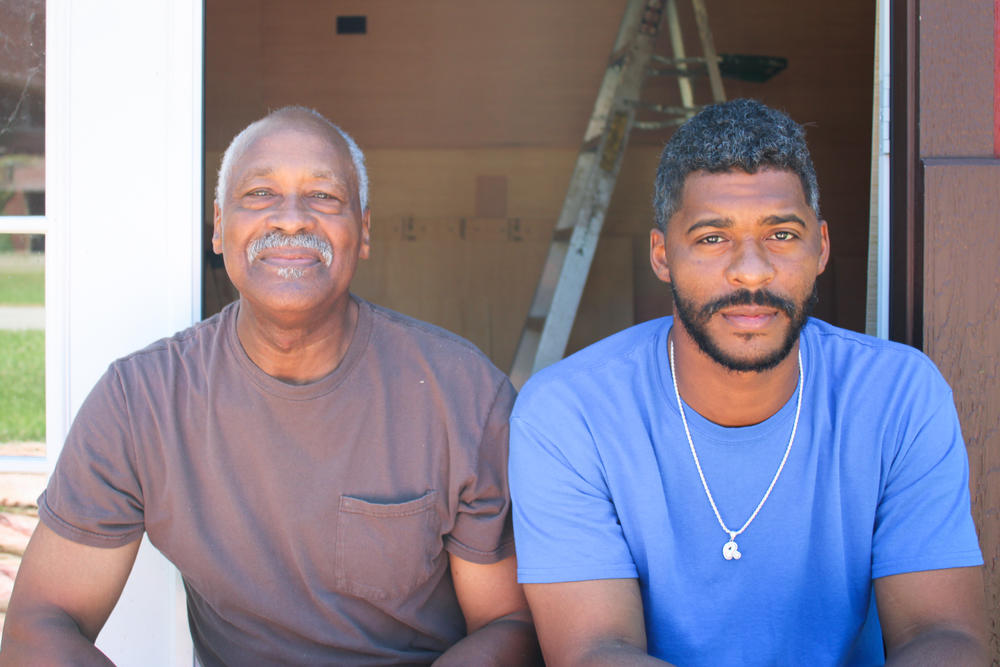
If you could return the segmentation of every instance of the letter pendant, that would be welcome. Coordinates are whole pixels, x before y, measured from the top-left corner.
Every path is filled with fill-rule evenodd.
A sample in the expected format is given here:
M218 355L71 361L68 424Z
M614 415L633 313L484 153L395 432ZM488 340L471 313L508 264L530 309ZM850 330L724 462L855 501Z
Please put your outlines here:
M730 539L724 546L722 550L723 555L726 560L738 560L741 558L741 554L735 541Z

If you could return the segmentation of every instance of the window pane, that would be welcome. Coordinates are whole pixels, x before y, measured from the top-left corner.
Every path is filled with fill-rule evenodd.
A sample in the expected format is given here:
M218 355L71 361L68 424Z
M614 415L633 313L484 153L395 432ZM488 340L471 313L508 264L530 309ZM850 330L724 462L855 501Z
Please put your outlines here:
M45 71L44 66L45 0L0 0L0 116L0 215L44 215L44 147Z
M44 379L45 360L44 337L44 235L0 234L0 385L3 389L0 393L0 455L44 456L45 420Z

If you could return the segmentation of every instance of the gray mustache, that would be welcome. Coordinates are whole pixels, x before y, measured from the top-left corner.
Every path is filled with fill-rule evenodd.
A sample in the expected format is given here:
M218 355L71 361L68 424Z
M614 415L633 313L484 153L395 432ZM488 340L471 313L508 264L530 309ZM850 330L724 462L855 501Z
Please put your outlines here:
M331 266L333 252L330 243L314 235L302 232L292 235L288 235L278 231L272 231L250 243L247 249L247 260L252 263L261 252L266 249L293 247L300 247L315 250L320 253L325 266Z

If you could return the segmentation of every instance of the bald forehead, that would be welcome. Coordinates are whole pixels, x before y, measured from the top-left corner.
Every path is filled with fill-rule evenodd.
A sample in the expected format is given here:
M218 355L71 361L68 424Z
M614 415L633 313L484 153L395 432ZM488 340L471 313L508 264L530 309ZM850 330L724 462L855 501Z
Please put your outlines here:
M333 174L349 183L352 189L357 189L358 178L351 157L349 146L337 131L324 122L307 113L290 110L286 112L274 114L251 125L233 146L231 160L229 164L229 173L225 174L227 192L220 193L223 200L231 196L235 181L247 176L246 168L257 171L267 168L262 166L252 167L247 163L248 153L254 153L258 142L280 141L282 134L310 135L322 140L336 155L335 161L322 170L323 175ZM261 162L259 154L252 162Z
M297 132L309 134L322 138L343 158L350 162L350 154L348 145L336 131L320 120L310 115L295 110L279 114L275 114L259 121L248 134L245 142L239 149L236 158L241 157L243 152L258 139L269 137L286 132Z

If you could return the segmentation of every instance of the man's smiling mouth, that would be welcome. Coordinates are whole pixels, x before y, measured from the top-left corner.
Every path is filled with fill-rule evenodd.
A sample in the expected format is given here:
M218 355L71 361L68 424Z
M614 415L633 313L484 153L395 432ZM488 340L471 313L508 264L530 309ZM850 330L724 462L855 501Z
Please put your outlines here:
M278 231L273 231L249 243L247 250L247 260L252 263L259 258L266 263L303 267L313 262L321 262L328 267L332 264L333 251L329 242L313 234L303 233L288 235Z

